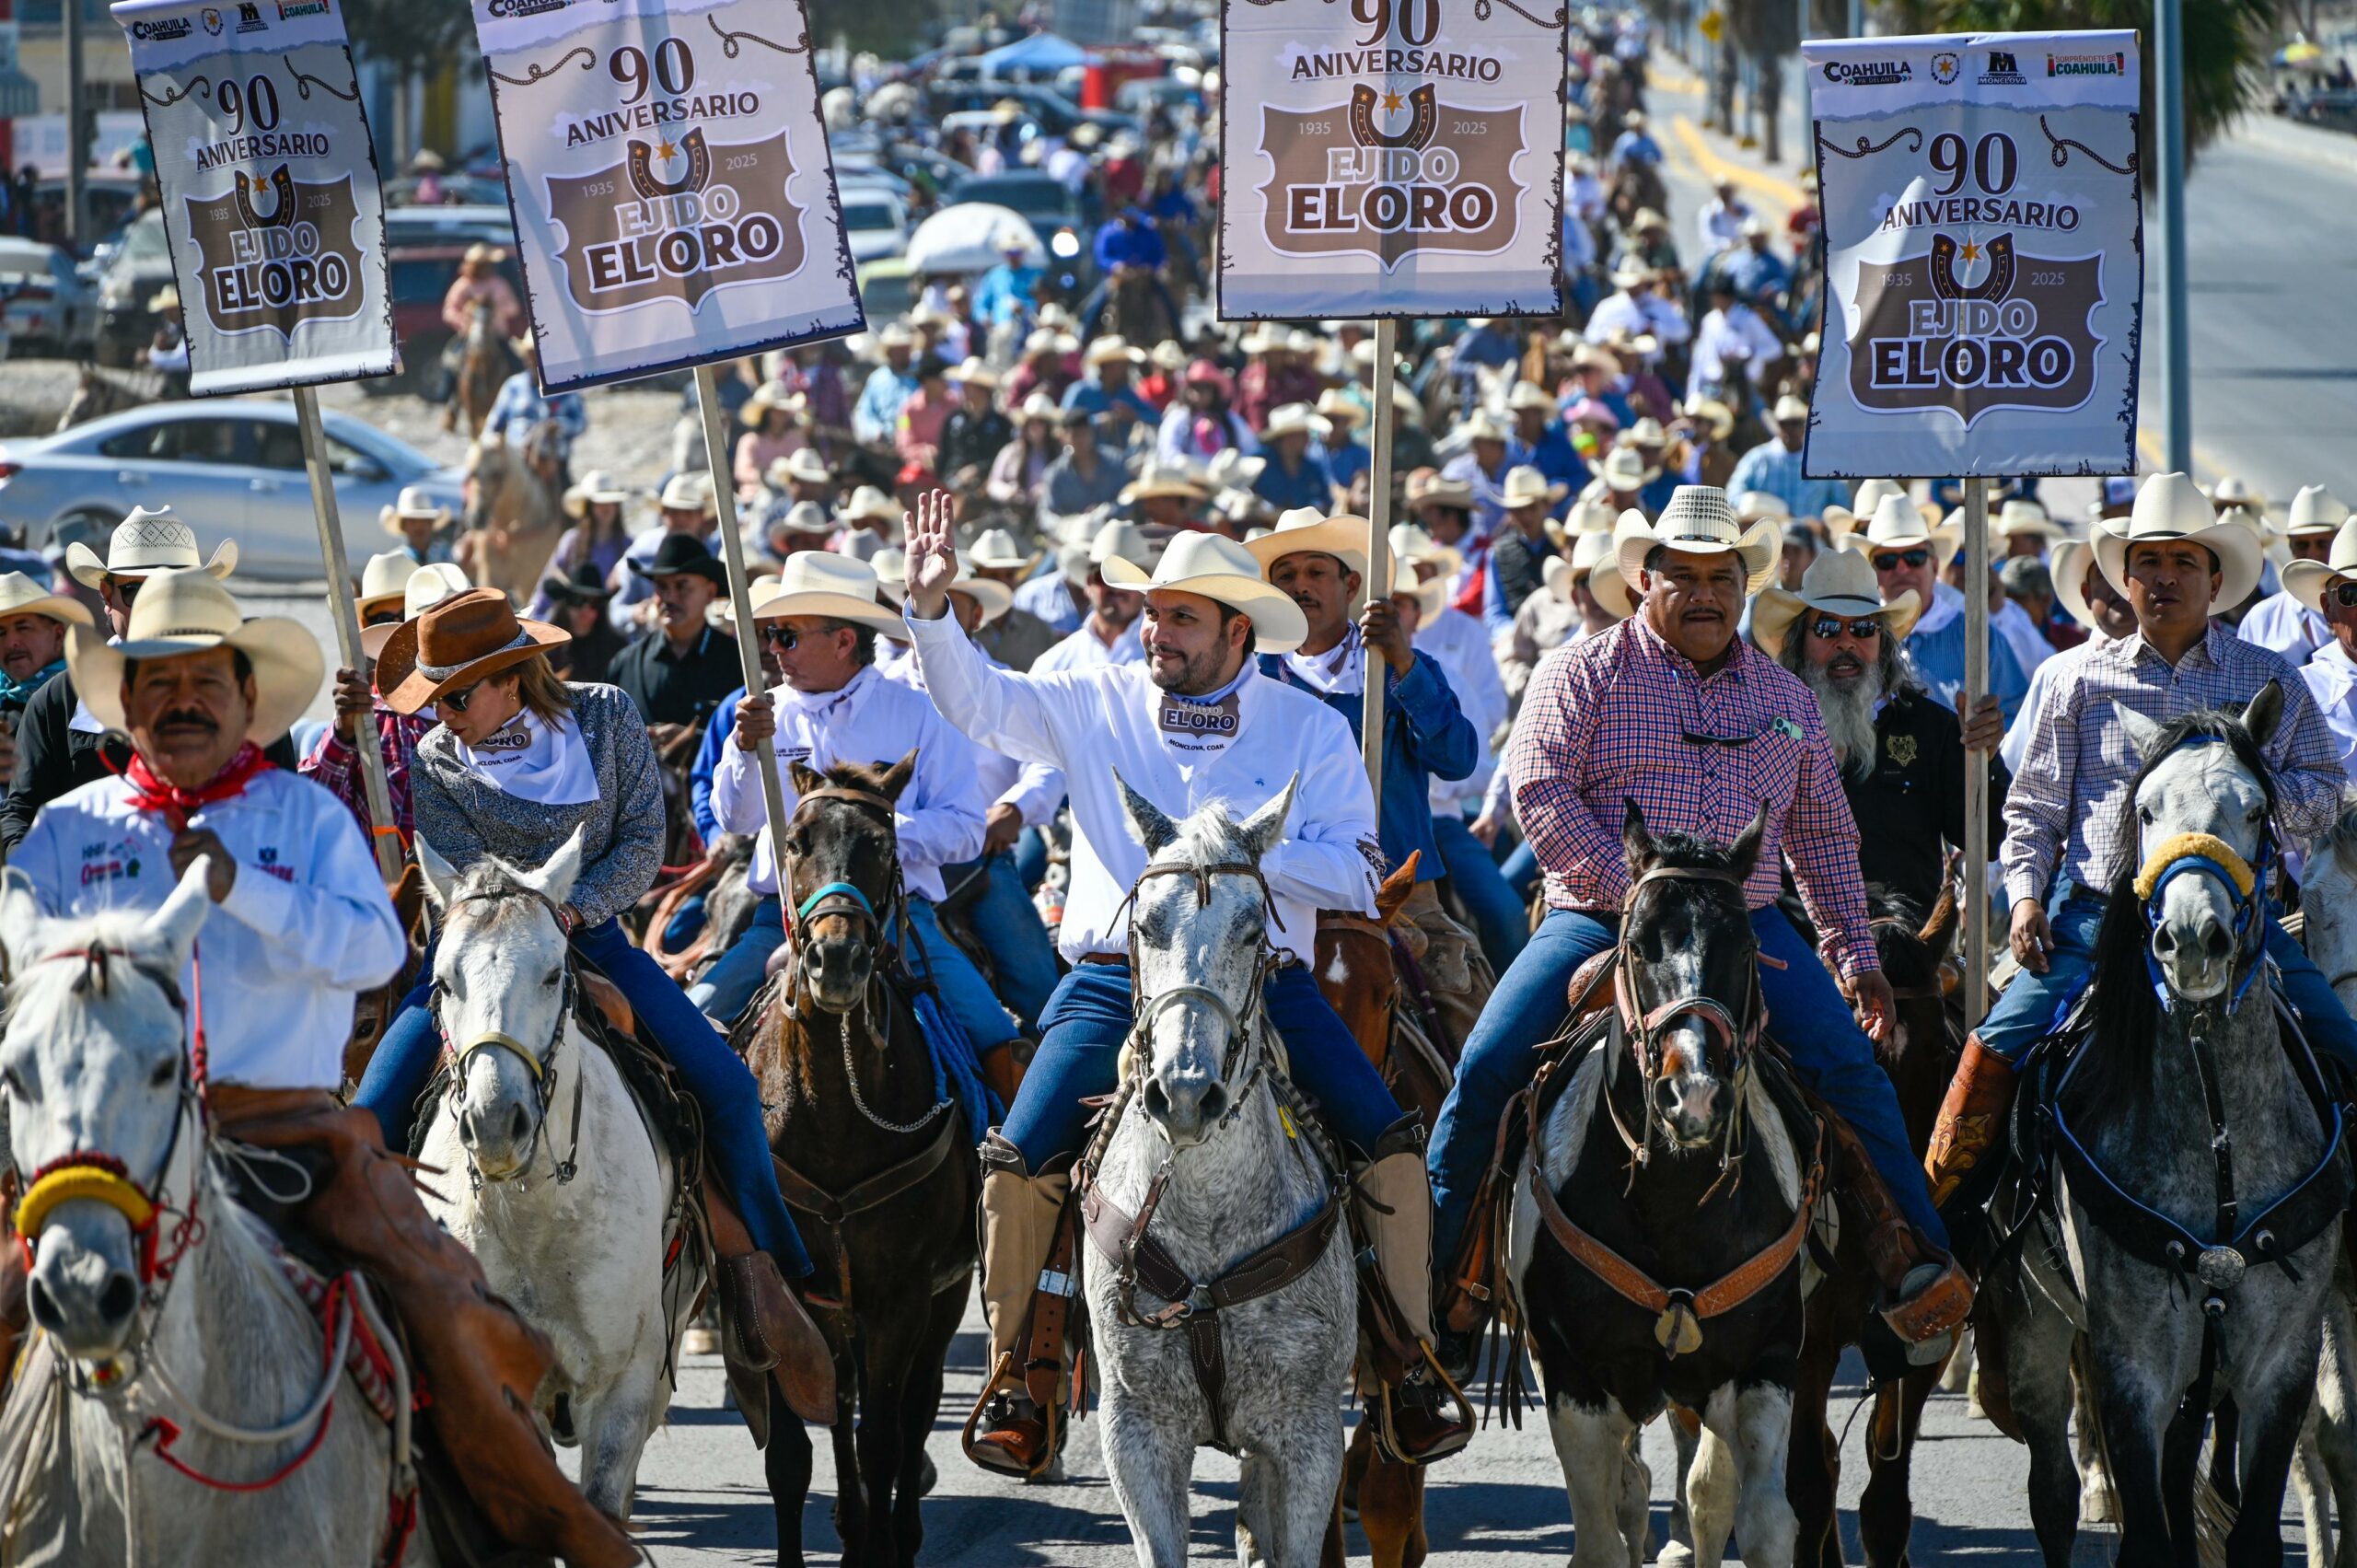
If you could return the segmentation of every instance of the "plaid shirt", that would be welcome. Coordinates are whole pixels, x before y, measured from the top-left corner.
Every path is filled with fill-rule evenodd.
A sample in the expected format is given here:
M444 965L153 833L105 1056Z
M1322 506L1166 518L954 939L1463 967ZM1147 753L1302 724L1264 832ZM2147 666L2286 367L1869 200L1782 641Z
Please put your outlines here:
M430 710L416 715L401 715L388 708L379 697L373 710L386 764L389 798L395 823L405 844L414 834L410 773L418 741L437 724ZM356 751L339 737L331 722L297 766L297 772L331 791L349 807L366 833L371 826Z
M2056 676L2033 717L2035 726L2005 803L2006 837L1999 858L2009 902L2044 900L2058 867L2079 886L2101 894L2130 868L2118 865L2127 788L2142 762L2112 703L2121 703L2152 720L2165 722L2198 709L2248 701L2272 678L2283 688L2284 715L2262 751L2274 772L2277 829L2288 842L2310 838L2330 827L2338 813L2345 777L2334 741L2305 683L2282 656L2247 642L2213 622L2174 668L2137 633L2055 664Z
M1621 830L1625 799L1635 798L1652 832L1680 831L1728 844L1768 806L1764 840L1744 892L1753 910L1776 900L1786 857L1828 953L1845 977L1879 969L1867 922L1855 827L1816 701L1797 678L1738 639L1725 665L1705 679L1638 616L1547 656L1531 679L1507 758L1519 820L1545 872L1549 902L1558 908L1619 912L1630 887Z

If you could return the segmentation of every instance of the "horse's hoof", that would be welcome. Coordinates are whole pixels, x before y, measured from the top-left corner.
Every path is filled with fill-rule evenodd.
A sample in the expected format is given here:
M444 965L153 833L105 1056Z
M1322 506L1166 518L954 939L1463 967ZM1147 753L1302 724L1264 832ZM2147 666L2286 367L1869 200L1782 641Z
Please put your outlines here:
M1972 1418L1983 1420L1988 1419L1980 1396L1980 1375L1979 1367L1975 1365L1969 1375L1967 1394L1967 1412Z
M1691 1546L1682 1541L1672 1540L1662 1547L1655 1561L1657 1568L1692 1568L1695 1559Z
M939 1480L937 1469L931 1456L927 1453L920 1456L919 1469L915 1480L916 1491L921 1497L930 1495L935 1489Z
M2080 1509L2081 1523L2084 1525L2110 1525L2119 1523L2110 1487L2099 1474L2084 1478Z

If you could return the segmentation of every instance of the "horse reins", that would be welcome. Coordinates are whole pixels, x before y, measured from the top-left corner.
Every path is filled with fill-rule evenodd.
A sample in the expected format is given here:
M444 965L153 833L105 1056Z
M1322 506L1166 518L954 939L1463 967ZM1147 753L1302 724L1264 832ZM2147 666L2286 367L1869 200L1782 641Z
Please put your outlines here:
M467 1063L474 1056L487 1051L501 1051L521 1062L531 1075L540 1115L518 1173L529 1167L546 1126L559 1082L555 1058L577 1004L577 985L570 960L564 966L558 1010L546 1046L539 1051L504 1032L485 1031L460 1044L453 1040L441 1013L448 989L437 974L432 983L428 1005L450 1064L450 1098L456 1102L464 1102ZM556 1183L566 1185L576 1176L585 1074L577 1069L573 1075L568 1152L560 1161L552 1154ZM498 903L527 896L539 902L564 935L567 924L558 906L537 889L517 886L496 892L470 894L450 902L450 914L470 903ZM467 1164L470 1184L479 1191L483 1177L470 1152ZM519 1175L501 1179L524 1180Z

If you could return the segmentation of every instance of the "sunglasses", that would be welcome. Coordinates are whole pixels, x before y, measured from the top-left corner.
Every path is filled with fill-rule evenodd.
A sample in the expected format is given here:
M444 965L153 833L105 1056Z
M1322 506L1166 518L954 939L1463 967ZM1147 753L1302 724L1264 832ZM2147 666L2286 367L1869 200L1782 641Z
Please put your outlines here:
M833 634L830 633L806 633L780 624L771 624L761 627L759 634L763 642L784 652L792 652L806 636L824 636Z
M1883 630L1883 622L1877 618L1846 621L1831 616L1820 616L1809 623L1812 633L1820 640L1832 640L1845 635L1855 640L1866 641L1877 638Z
M465 714L473 697L480 690L482 682L478 681L463 689L440 695L435 699L435 704L456 713Z
M2343 581L2335 585L2332 591L2333 602L2342 610L2357 609L2357 582Z
M1930 551L1926 548L1915 548L1904 552L1877 554L1872 557L1872 565L1877 573L1888 572L1902 566L1911 570L1923 568L1930 561Z
M1682 738L1687 744L1713 748L1734 748L1749 744L1759 738L1759 732L1739 736L1717 736L1682 730Z

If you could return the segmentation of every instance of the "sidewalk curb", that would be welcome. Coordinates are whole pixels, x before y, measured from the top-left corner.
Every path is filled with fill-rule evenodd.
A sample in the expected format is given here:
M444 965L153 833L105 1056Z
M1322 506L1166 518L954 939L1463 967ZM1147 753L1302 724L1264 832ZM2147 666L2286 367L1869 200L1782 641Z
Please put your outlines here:
M2357 136L2298 123L2270 115L2252 114L2236 122L2226 140L2242 142L2279 156L2357 175Z

